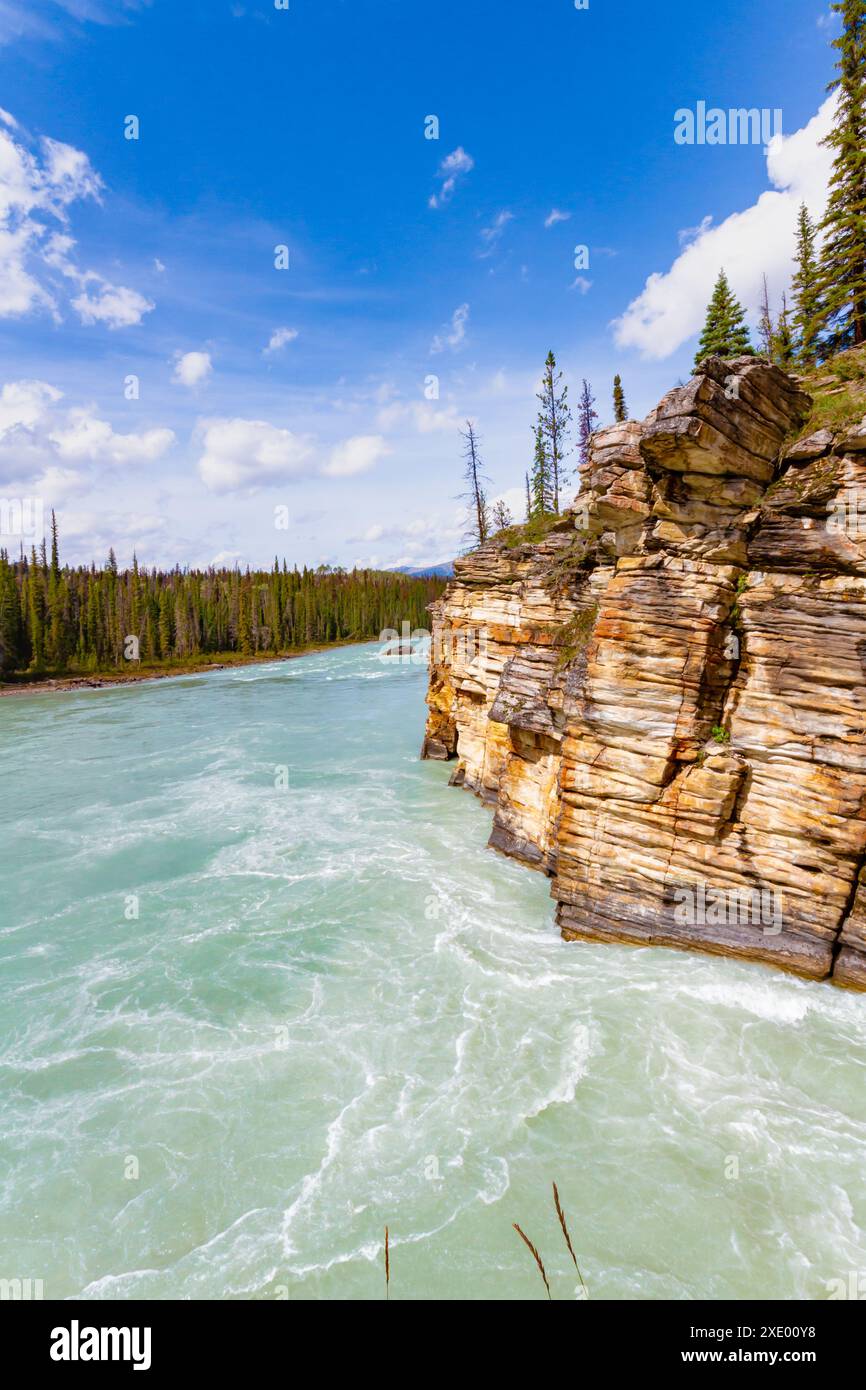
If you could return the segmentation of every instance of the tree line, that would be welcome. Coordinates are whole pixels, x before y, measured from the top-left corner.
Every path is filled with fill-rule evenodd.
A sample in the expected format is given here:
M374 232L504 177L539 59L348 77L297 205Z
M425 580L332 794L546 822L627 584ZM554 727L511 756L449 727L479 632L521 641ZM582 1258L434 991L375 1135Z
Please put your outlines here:
M540 407L532 429L534 442L532 464L525 474L525 521L559 514L562 494L571 474L565 461L575 448L572 438L574 423L567 392L552 349L545 360L540 390L537 394ZM488 502L486 487L489 481L483 470L478 433L473 422L467 419L465 430L460 431L463 442L465 492L461 496L466 503L469 520L467 538L474 544L480 544L496 533L514 524L514 517L501 499L491 506ZM576 446L578 459L576 473L588 462L591 437L599 422L595 396L588 381L584 377L578 400ZM628 420L628 410L621 378L618 373L613 380L612 405L615 422Z
M795 270L790 308L784 294L776 317L771 314L766 276L759 313L759 347L761 354L782 367L812 368L837 352L866 343L866 0L839 0L830 7L843 18L843 32L832 42L839 55L830 89L839 93L833 128L824 143L835 153L826 209L821 222L814 222L805 203L800 206L796 226ZM704 357L714 353L722 357L755 354L742 306L734 295L723 268L716 283L695 360L696 369Z
M208 653L277 654L306 646L375 637L408 621L413 629L430 626L425 607L443 591L444 579L363 569L291 568L275 559L272 570L214 568L161 570L140 568L135 557L131 568L120 570L112 548L104 567L60 565L57 522L52 512L50 551L46 543L13 561L5 550L0 550L0 673L58 674L118 669L137 659L151 664L193 660Z

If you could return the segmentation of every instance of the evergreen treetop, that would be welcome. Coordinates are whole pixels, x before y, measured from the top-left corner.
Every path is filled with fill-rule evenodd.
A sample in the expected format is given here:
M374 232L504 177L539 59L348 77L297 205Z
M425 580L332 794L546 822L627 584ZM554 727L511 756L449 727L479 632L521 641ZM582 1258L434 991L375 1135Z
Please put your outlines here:
M567 398L568 386L561 386L562 373L557 371L555 355L551 349L546 358L541 391L537 395L541 408L538 415L538 425L544 438L549 465L549 477L551 509L558 514L561 484L564 480L563 462L569 450L567 435L572 420Z
M707 311L706 321L702 332L694 365L697 371L704 359L712 354L724 358L732 358L744 355L754 355L754 349L751 343L743 309L730 287L725 271L721 269Z
M583 378L578 408L578 431L580 467L585 467L589 460L589 446L591 436L598 425L599 417L594 408L595 398L587 380Z
M541 424L539 422L534 429L535 446L531 476L531 516L542 516L553 511L553 495L550 465Z
M820 228L824 234L820 262L821 303L818 315L819 325L826 336L826 347L830 352L866 342L866 0L837 0L830 8L842 18L843 32L832 44L838 53L837 76L829 86L839 94L833 129L824 142L835 152L826 211Z
M821 318L821 296L818 259L816 252L816 229L804 202L799 209L796 238L796 269L792 283L794 302L792 324L797 346L796 352L797 360L803 367L815 366L819 353L819 333Z

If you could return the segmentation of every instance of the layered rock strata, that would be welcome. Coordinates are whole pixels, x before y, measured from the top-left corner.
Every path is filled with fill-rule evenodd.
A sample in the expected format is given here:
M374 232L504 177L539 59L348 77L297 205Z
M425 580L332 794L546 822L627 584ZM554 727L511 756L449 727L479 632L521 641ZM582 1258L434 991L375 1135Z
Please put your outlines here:
M598 431L575 504L534 543L516 528L459 560L443 598L434 606L425 757L457 760L451 782L474 791L494 809L490 845L549 874L560 927L566 938L683 947L765 961L806 976L866 990L866 426L801 437L811 402L792 377L758 359L708 359L690 383L669 393L647 419Z

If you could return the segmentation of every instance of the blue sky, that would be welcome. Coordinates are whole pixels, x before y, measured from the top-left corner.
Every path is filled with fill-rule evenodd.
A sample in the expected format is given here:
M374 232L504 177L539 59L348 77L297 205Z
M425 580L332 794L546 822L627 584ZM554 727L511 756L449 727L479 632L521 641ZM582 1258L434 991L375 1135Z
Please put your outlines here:
M0 496L39 496L59 511L66 558L100 561L113 541L120 559L152 564L267 563L277 553L299 563L421 564L446 559L461 548L459 422L471 416L481 433L491 493L518 502L531 453L537 375L551 346L575 396L586 375L608 423L611 376L619 370L635 417L689 371L703 309L720 263L751 308L764 270L776 299L788 285L795 209L803 198L820 213L828 160L818 141L829 123L834 24L821 0L719 0L711 5L595 0L582 12L569 0L440 0L434 7L405 0L292 0L286 12L269 0L25 0L0 0ZM784 136L770 145L680 146L673 139L675 111L702 100L710 106L782 109ZM575 246L589 246L589 268L574 269ZM289 269L274 268L275 246L289 247ZM126 116L139 117L139 139L124 138ZM425 139L425 117L438 117L439 139Z

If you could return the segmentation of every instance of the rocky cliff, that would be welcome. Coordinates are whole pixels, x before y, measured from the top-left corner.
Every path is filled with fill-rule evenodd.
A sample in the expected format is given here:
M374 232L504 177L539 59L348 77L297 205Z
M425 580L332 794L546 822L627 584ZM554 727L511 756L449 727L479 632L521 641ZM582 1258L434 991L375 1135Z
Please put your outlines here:
M796 379L758 359L708 359L690 383L669 393L647 419L598 431L574 506L561 517L504 532L455 564L455 574L434 612L425 757L457 760L451 783L472 790L493 808L492 847L549 874L560 928L566 938L683 947L764 961L810 977L866 990L866 424L809 432L810 399Z

